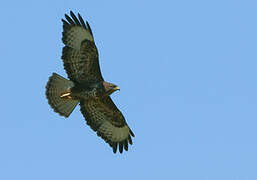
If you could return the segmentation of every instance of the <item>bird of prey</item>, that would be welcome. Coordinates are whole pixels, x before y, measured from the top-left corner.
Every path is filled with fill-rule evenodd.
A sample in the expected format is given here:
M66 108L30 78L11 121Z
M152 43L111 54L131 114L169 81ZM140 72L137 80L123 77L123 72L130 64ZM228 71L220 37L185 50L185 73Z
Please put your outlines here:
M63 47L62 54L62 58L65 70L66 70L69 80L55 73L54 72L47 82L46 89L46 96L50 105L54 111L67 118L72 112L79 102L80 104L80 110L89 126L112 147L114 154L119 148L119 152L122 153L123 149L128 150L128 143L132 146L132 140L131 136L134 137L134 134L127 124L123 115L122 114L113 102L110 95L117 90L119 90L118 86L112 83L104 81L100 69L98 52L94 40L93 34L88 22L85 23L80 15L79 12L77 18L71 10L69 17L66 13L65 16L66 20L62 19L63 27L62 40L65 46Z

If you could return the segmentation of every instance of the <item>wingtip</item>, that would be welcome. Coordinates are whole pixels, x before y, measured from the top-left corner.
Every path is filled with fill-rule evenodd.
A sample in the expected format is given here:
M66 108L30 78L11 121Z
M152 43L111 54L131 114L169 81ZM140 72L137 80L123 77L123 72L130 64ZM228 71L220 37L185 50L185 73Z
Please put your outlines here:
M76 15L72 12L74 11L70 11L70 16L72 17Z
M113 153L116 153L117 151L117 143L114 143L112 147L113 147Z
M132 137L136 137L135 136L131 129L129 129L129 131Z
M123 142L120 142L119 145L119 151L122 155L123 149Z
M126 140L124 140L124 148L127 152L128 150L128 141Z
M128 140L130 145L132 145L133 144L132 139L130 135L128 135Z

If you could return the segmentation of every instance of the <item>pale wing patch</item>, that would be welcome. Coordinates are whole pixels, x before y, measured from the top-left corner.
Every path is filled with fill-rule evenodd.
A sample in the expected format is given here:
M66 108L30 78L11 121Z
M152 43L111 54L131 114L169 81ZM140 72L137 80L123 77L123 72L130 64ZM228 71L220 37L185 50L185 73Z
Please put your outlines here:
M127 125L126 125L123 127L117 127L113 126L110 122L106 121L99 127L98 131L104 135L104 136L108 137L109 140L113 142L119 142L123 141L128 138L129 133L129 129Z
M80 48L80 46L82 42L83 41L87 39L88 40L93 41L93 38L89 31L88 31L85 29L79 26L75 26L71 28L67 33L67 41L66 45L75 49L79 50Z

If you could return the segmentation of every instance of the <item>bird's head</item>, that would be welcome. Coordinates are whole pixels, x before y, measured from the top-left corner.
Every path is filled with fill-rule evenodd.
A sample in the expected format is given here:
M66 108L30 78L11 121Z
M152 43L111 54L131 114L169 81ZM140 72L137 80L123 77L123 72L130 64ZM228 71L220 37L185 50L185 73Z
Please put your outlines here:
M116 85L112 83L106 82L104 80L103 84L104 90L107 95L109 95L118 90L120 90L120 88Z

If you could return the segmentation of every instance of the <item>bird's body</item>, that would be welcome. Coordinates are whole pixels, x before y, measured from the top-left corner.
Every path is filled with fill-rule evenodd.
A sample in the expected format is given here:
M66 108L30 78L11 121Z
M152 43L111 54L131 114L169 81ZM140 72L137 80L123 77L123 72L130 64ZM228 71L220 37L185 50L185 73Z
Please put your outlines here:
M103 83L101 82L97 82L99 83L93 83L89 85L81 84L74 84L76 85L72 88L71 88L69 97L71 97L73 99L85 100L86 101L93 99L98 99L104 96L104 90L101 84Z
M120 88L117 85L104 81L100 69L98 57L98 52L94 42L92 31L88 23L85 23L78 13L78 18L70 11L71 18L65 14L66 20L62 19L63 25L63 37L62 39L65 46L63 47L62 58L64 66L70 80L68 80L55 73L50 77L46 87L46 95L49 103L54 110L56 112L63 116L68 117L72 112L78 103L80 102L81 112L85 118L88 125L113 148L113 152L116 152L118 147L121 154L123 149L128 150L128 143L132 144L131 136L135 136L128 126L123 115L111 100L110 95Z

